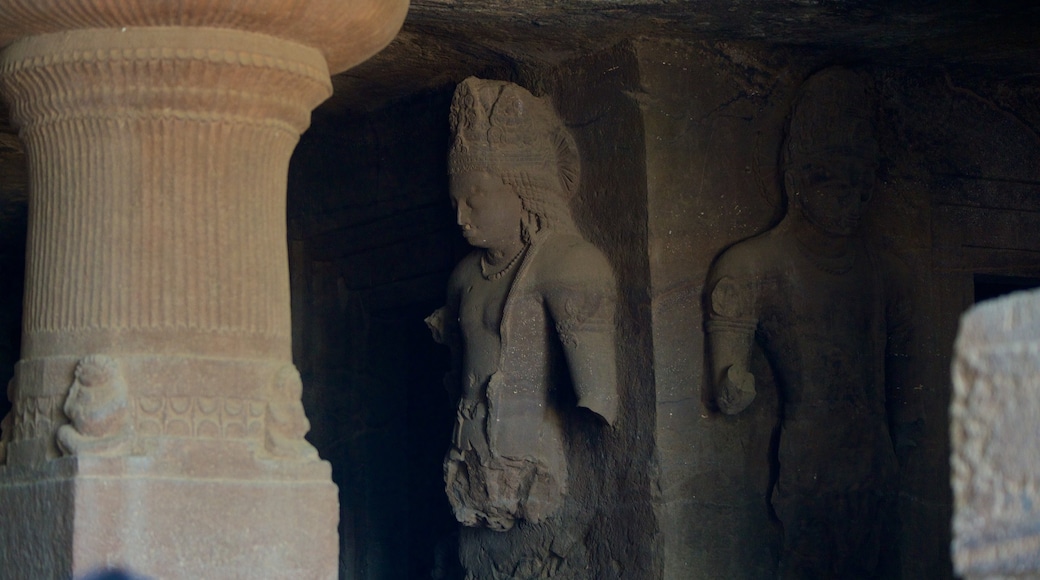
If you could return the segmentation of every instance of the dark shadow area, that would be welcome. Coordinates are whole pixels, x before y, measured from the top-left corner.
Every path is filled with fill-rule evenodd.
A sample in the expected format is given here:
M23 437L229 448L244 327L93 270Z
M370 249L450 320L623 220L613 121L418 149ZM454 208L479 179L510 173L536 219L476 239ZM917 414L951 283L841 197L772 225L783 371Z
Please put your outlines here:
M982 274L975 274L973 279L974 285L974 299L976 303L1006 295L1014 292L1033 289L1040 287L1040 278Z
M6 395L6 388L20 354L21 325L26 246L27 218L25 159L19 150L4 147L5 143L0 142L0 419L10 410L10 403ZM6 122L6 110L0 108L0 113Z
M450 435L454 409L442 383L449 359L431 339L423 319L442 304L449 273L466 249L455 227L447 192L446 152L448 144L447 109L450 91L421 95L371 114L322 119L302 138L290 168L288 205L295 361L305 381L304 403L313 426L309 438L333 467L333 477L340 490L341 577L429 578L433 569L450 570L457 555L451 539L457 527L444 493L441 463Z

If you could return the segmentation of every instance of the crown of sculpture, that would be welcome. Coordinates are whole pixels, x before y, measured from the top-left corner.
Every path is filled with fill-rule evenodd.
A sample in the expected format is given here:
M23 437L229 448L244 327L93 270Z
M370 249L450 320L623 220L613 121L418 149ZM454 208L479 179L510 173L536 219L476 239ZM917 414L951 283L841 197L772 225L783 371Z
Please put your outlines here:
M785 150L787 164L800 160L825 155L837 155L868 159L877 158L878 150L874 127L875 118L874 99L867 80L860 74L845 68L831 67L818 72L805 81L800 91L791 114Z
M576 191L580 175L580 163L574 138L559 119L548 100L535 97L525 89L513 83L479 79L471 76L459 84L454 94L450 114L450 123L454 138L449 154L449 171L452 175L473 171L480 171L494 174L521 173L535 179L549 177L558 184L559 191L568 196Z

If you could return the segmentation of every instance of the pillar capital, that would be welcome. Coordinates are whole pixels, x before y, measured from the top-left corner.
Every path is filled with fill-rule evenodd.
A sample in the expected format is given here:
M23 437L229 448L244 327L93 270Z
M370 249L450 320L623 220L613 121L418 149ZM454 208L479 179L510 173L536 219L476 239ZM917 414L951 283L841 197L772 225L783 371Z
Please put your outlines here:
M233 29L277 37L315 48L323 54L331 73L336 74L363 62L390 42L402 25L409 4L408 0L249 0L241 2L215 2L211 0L0 0L0 48L20 38L83 29L118 29L138 27L168 27Z

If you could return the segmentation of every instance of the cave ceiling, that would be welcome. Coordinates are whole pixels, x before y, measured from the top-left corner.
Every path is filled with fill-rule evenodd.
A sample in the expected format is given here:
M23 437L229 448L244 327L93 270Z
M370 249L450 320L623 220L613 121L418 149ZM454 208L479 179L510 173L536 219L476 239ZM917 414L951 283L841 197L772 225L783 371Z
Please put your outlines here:
M558 62L631 39L649 37L709 42L750 42L833 54L836 60L864 60L912 66L944 65L977 67L1006 76L1040 76L1040 1L901 0L865 1L810 0L413 0L404 28L387 49L365 63L334 78L335 95L317 111L317 117L369 110L406 96L451 85L475 71L508 68L524 62ZM24 201L25 171L21 147L8 120L7 109L0 105L0 219L6 205Z
M866 60L910 66L926 66L936 63L1006 69L1007 75L1040 73L1040 1L893 0L873 1L799 0L412 0L409 16L398 38L382 53L358 67L334 78L336 94L324 110L367 109L408 94L456 83L479 68L533 61L556 62L642 36L710 42L746 42L790 47L834 54L835 60Z

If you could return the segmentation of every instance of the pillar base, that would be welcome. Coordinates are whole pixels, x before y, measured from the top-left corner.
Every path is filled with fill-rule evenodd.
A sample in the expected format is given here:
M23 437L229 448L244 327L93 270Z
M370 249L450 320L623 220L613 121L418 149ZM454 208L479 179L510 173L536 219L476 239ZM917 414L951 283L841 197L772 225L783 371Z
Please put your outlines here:
M180 465L175 452L160 460L148 457L65 457L30 466L0 466L0 578L69 579L102 567L118 567L153 578L337 578L338 570L337 528L339 511L336 486L330 482L330 465L323 461L280 461L241 459L247 455L222 443L208 451L212 460L204 465Z

